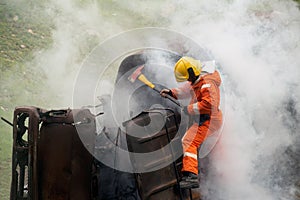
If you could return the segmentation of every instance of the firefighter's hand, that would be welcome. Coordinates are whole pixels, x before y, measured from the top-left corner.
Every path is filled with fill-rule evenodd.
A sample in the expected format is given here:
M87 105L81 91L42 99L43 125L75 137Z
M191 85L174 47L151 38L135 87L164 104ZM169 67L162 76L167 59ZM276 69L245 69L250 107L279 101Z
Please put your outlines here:
M167 97L165 96L169 95L173 97L173 94L171 90L169 89L163 89L160 91L160 95L163 97Z

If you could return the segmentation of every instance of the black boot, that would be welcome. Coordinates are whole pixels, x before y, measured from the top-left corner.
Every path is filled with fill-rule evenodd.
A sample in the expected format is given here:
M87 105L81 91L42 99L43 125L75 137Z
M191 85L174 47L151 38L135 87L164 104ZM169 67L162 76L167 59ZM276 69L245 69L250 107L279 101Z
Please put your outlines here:
M180 188L185 189L194 188L198 188L199 186L198 176L195 174L191 172L187 172L182 178L182 179L179 184L180 184Z

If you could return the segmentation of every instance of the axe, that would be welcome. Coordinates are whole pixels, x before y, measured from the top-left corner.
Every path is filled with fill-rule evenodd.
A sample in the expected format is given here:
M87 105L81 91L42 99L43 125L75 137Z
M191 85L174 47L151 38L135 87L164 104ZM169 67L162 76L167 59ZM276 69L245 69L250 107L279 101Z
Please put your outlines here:
M153 83L148 80L142 72L142 71L144 67L144 65L142 65L138 67L128 78L129 81L133 83L137 80L136 79L140 80L143 83L154 90L155 91L159 93L160 93L160 90L157 89ZM167 98L177 105L177 106L182 107L174 98L169 95L164 96Z

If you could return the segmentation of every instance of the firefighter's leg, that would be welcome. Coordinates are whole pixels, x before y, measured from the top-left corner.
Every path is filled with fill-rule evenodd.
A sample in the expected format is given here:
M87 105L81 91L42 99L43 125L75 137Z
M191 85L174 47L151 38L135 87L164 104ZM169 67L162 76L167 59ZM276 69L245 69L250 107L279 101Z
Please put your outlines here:
M187 172L191 172L195 174L198 174L198 165L197 152L200 145L202 144L206 137L208 132L208 126L206 126L206 124L201 125L203 126L198 126L198 124L194 123L188 130L182 139L183 151L183 166L182 171Z
M200 126L197 124L193 124L188 130L184 136L182 140L183 150L184 155L183 156L183 166L182 171L184 176L183 177L180 183L180 187L183 188L195 188L199 187L198 174L198 165L197 152L199 147L207 136L208 128L208 126L203 126L205 125Z

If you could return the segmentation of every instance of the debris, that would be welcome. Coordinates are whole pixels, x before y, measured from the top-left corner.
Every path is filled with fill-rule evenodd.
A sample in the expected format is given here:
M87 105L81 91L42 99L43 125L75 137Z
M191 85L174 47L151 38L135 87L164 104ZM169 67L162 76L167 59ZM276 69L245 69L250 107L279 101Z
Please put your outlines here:
M28 33L29 33L34 35L35 33L31 30L33 29L28 29Z
M19 17L18 19L18 16L14 16L13 20L16 21L18 21Z
M25 47L26 49L26 46L22 44L22 45L19 46L24 49Z
M6 111L8 111L8 109L2 106L0 106L1 110Z

